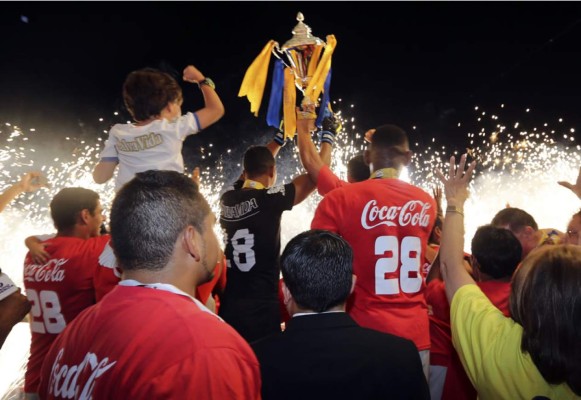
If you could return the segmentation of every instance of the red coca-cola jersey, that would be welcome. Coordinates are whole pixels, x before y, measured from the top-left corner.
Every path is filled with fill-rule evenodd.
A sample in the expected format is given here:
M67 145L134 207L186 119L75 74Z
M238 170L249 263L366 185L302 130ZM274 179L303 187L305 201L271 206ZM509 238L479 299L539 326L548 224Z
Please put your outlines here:
M43 364L39 395L43 399L61 399L70 398L101 399L259 399L261 384L259 364L249 345L227 324L197 301L185 294L168 291L166 285L157 287L125 286L126 282L140 283L133 281L123 281L100 302L81 313L54 342Z
M419 188L397 179L370 179L366 181L347 185L329 192L318 206L311 225L312 229L324 229L336 232L349 242L354 252L354 273L357 277L355 289L348 304L348 312L361 326L389 333L412 340L421 351L430 347L427 307L423 292L425 285L421 270L424 260L424 253L437 211L434 199L427 193Z
M96 302L97 298L97 292L103 293L111 288L97 289L94 281L96 273L100 275L103 283L110 282L115 278L113 269L104 269L99 273L99 258L110 238L108 234L86 240L74 237L55 237L42 242L47 244L46 250L50 255L49 261L43 264L35 264L27 254L24 265L24 283L27 297L32 303L30 324L31 332L31 344L25 379L25 393L36 393L40 376L40 369L44 358L51 344L60 332L82 311Z

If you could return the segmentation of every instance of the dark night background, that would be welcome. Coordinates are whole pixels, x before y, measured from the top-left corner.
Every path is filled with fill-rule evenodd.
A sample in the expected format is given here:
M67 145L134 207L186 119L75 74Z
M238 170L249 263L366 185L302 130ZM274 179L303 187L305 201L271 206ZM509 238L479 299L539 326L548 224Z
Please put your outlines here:
M314 35L323 39L333 33L339 41L333 57L332 99L343 99L342 110L355 117L358 132L388 122L399 124L410 133L412 125L418 125L411 140L427 143L432 137L462 148L467 128L458 129L457 122L474 119L474 106L491 107L507 104L505 118L526 119L524 109L530 107L539 121L563 116L571 127L577 125L581 93L581 4L576 2L124 2L4 2L0 7L1 56L0 61L0 120L42 131L43 139L57 144L63 135L92 135L127 117L113 118L113 111L122 112L121 86L126 75L132 70L147 66L164 68L179 74L189 62L214 80L226 108L226 116L200 136L187 139L186 148L196 148L208 140L236 147L236 141L265 142L265 115L270 84L266 88L259 119L251 116L246 98L238 98L237 93L246 69L269 39L275 39L281 44L290 38L297 12L301 10ZM201 96L194 85L183 85L185 98L183 110L195 110L201 106ZM356 104L352 112L348 104Z

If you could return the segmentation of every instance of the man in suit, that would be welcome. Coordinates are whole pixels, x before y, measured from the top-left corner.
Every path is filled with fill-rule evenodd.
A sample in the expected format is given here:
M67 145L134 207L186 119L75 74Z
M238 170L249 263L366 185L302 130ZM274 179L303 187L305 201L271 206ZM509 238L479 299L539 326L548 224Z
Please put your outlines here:
M291 318L284 332L275 334L251 344L260 363L263 384L262 391L264 400L273 399L319 398L349 399L358 398L429 399L429 391L417 350L412 341L370 329L360 327L345 311L346 300L353 290L356 278L352 273L353 252L348 243L335 233L322 230L310 230L295 237L287 244L280 261L283 278L284 301Z

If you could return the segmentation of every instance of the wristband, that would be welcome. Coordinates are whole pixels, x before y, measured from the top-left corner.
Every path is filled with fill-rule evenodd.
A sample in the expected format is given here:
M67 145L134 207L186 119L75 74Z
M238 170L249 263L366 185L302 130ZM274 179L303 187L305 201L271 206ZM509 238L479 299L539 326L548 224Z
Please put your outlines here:
M18 288L6 274L2 273L0 275L0 301L6 298L12 294L18 291Z
M282 147L284 144L285 143L284 134L281 130L276 130L275 134L273 139L275 143Z
M448 207L447 205L446 211L447 213L450 212L459 214L463 216L464 216L463 211L455 206L451 205L449 205Z
M215 90L216 87L215 84L210 78L207 77L203 80L199 82L198 81L198 86L201 88L202 85L206 85L210 87Z
M335 140L335 134L329 131L321 131L320 134L321 139L320 139L322 143L325 142L330 144L333 145Z

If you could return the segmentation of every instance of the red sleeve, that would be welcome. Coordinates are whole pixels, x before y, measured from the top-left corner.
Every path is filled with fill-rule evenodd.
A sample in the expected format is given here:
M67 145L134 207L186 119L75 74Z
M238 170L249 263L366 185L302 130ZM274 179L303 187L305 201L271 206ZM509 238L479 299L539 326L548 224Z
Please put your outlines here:
M317 207L315 211L314 217L311 223L311 229L322 229L334 232L339 233L339 226L338 221L341 221L343 207L337 204L338 196L336 196L337 192L334 192L329 195L324 197Z
M342 180L333 173L327 165L324 165L319 172L317 180L317 188L318 192L321 196L325 196L330 191L348 184L349 183Z

